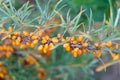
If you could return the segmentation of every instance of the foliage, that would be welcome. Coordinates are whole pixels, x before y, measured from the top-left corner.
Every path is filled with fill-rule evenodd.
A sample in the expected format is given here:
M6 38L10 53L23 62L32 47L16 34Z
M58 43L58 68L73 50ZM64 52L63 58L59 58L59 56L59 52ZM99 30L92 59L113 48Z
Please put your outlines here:
M27 2L19 8L14 6L14 0L0 0L0 79L3 80L81 80L95 80L94 76L95 72L99 72L106 69L107 67L120 62L120 50L119 48L120 44L119 39L120 41L120 33L119 24L120 10L118 9L115 15L113 7L111 0L108 1L110 5L110 14L109 18L104 17L103 23L99 26L95 26L95 22L93 18L94 12L93 14L92 9L87 10L82 8L80 10L76 16L71 16L72 11L69 9L66 14L61 11L65 6L60 7L60 5L64 3L62 0L58 1L54 7L50 7L52 1L50 0L45 5L40 4L39 0L35 0L36 5ZM104 56L108 59L108 63L103 63ZM81 0L81 4L85 3L85 0ZM89 0L94 4L95 0ZM76 0L72 2L75 3L80 1ZM89 15L85 14L89 11ZM84 22L84 16L86 17Z

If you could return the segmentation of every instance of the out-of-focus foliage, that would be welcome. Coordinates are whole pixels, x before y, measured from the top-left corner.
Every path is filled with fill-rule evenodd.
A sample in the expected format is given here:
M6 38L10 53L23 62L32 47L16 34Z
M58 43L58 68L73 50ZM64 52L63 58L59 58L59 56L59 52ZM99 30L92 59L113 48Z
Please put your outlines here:
M47 1L43 0L28 0L31 2L27 2L24 0L0 0L0 79L5 80L81 80L96 80L101 74L101 72L98 76L95 72L106 71L107 66L108 67L119 62L120 62L120 36L119 22L120 14L120 10L116 8L120 4L116 4L116 0L62 0L64 1L51 0ZM99 25L95 24L100 20ZM108 62L104 62L104 59L107 59ZM104 16L105 13L105 18Z

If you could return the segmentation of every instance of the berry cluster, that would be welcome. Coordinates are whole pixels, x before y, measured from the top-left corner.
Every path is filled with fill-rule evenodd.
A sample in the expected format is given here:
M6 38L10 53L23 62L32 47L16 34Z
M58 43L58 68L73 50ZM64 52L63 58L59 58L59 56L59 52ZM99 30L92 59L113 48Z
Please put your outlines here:
M83 36L79 36L76 40L75 37L73 37L75 36L71 37L69 41L65 42L63 46L66 50L71 52L74 57L78 57L77 56L87 52L92 52L95 56L100 57L101 57L101 51L102 53L101 49L105 47L110 48L118 49L119 48L118 44L113 44L113 42L111 41L109 41L101 43L94 43L93 45L88 42L84 42L83 40Z
M59 43L63 43L63 47L64 47L66 51L70 51L74 57L77 57L78 55L82 55L83 53L90 52L97 56L97 57L101 57L101 53L102 53L101 49L105 47L112 49L118 49L119 47L119 45L112 42L113 41L101 42L101 43L99 42L93 43L85 40L83 36L74 37L76 36L68 37L65 38L59 34L55 37L52 37L52 38L44 32L37 30L34 32L21 31L15 32L11 34L6 38L3 41L3 42L8 45L1 45L0 48L0 52L4 54L4 53L8 53L4 55L6 55L6 57L10 56L7 54L12 54L10 53L14 51L14 48L20 49L37 48L38 52L40 52L46 55L50 55L51 54L51 50L53 49L55 45ZM4 38L6 34L5 35L5 31L4 31L0 34L2 39L3 38ZM11 33L13 31L12 27L9 27L7 31ZM11 46L11 47L9 46L10 44Z
M9 58L11 54L12 54L14 50L13 47L9 46L10 45L2 44L4 45L0 45L0 57L4 57L3 56L7 58Z
M8 80L9 78L8 72L6 68L5 67L1 61L0 63L0 80Z

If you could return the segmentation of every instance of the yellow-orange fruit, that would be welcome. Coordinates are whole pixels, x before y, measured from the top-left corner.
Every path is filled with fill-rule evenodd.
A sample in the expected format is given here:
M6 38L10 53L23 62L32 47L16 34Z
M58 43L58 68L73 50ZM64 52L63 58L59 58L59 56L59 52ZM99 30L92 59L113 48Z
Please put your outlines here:
M54 44L52 43L49 44L49 49L50 49L54 48Z
M14 39L12 40L16 39L16 37L14 34L12 37L11 35L11 39Z
M74 57L77 57L77 52L74 50L71 51L71 52Z
M33 41L34 44L37 44L38 42L37 38L36 40Z
M34 35L32 36L31 37L32 40L35 40L39 37Z
M55 38L52 38L52 41L55 43L59 42L58 41L57 37L53 37Z
M84 47L88 47L88 43L82 43L83 48Z
M4 78L4 74L0 72L0 78Z
M26 42L26 45L29 46L31 45L31 42Z
M13 30L12 27L9 27L8 30L10 32L14 31Z
M82 55L82 50L79 49L78 51L78 55Z
M24 31L23 30L23 35L26 36L30 35L27 33L29 32Z
M6 58L8 58L12 55L11 54L10 52L6 52L5 55Z
M107 43L106 41L106 45L108 48L112 47L112 41L108 41Z
M76 40L75 39L75 37L73 36L69 39L72 41Z
M36 47L35 46L34 43L31 43L30 46L32 48Z
M94 43L95 48L96 47L99 47L99 43Z
M48 41L44 39L42 39L41 43L44 44Z
M93 51L93 54L98 57L101 57L101 50L95 50L97 51Z
M120 54L116 53L112 53L112 59L115 60L116 60L120 58Z
M83 36L78 36L77 41L80 42L83 40Z
M68 51L70 51L70 47L69 43L66 43L62 46Z
M42 51L43 49L43 45L40 45L38 48L39 51Z
M72 41L73 44L77 44L77 41Z

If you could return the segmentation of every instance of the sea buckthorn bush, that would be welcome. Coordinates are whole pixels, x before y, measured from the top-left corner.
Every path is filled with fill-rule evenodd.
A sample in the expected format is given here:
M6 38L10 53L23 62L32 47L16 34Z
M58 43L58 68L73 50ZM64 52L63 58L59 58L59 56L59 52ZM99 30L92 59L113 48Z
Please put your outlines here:
M18 9L13 6L13 1L11 0L3 0L0 4L0 80L81 80L94 80L93 75L95 75L95 72L99 72L103 70L107 71L106 70L106 68L116 63L120 63L120 30L118 26L119 20L120 11L119 9L114 19L113 15L113 11L110 7L110 16L109 20L105 19L104 20L101 26L96 26L94 25L94 21L92 18L92 10L90 10L90 15L86 15L87 17L86 21L82 21L83 17L81 16L85 15L86 9L82 9L82 7L76 16L72 17L71 18L70 11L69 9L66 13L62 13L62 8L64 8L63 6L61 7L57 7L61 4L62 0L58 1L54 7L50 7L50 2L49 0L47 4L40 4L39 0L35 0L35 4L30 4L29 1L25 3L19 8ZM106 62L104 62L104 58L106 58L109 60Z

